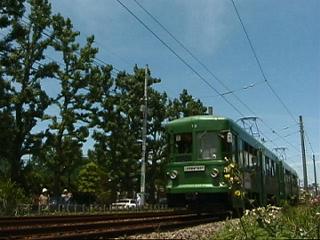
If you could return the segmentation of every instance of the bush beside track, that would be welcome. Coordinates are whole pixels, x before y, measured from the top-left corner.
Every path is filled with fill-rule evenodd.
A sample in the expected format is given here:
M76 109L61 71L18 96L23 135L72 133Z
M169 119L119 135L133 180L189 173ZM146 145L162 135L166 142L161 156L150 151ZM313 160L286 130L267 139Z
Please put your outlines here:
M233 240L242 239L320 239L320 202L314 202L297 206L290 206L278 207L270 206L254 209L250 211L246 210L243 216L237 222L231 221L227 221L222 229L211 238L214 239L235 239Z

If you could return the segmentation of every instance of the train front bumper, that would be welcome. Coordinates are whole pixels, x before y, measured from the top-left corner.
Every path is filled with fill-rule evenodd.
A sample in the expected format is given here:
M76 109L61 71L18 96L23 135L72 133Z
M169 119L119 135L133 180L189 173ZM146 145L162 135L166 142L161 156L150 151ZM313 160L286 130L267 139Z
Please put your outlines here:
M193 192L202 193L223 193L228 192L230 191L229 186L225 183L220 183L219 185L215 185L211 183L201 184L184 184L174 185L169 183L167 186L167 193L175 194L176 193L195 193Z

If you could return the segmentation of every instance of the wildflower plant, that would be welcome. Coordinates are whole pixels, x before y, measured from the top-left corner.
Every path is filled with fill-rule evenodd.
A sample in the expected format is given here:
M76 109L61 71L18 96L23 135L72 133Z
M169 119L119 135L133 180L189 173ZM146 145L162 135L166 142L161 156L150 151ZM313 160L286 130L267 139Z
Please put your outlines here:
M235 220L226 222L223 229L212 238L215 239L320 239L320 206L315 206L307 205L292 207L282 208L269 205L266 207L262 207L250 210L245 210L244 214L240 221L240 219L235 222Z
M240 170L236 163L230 160L226 157L225 156L225 160L227 164L224 168L224 178L227 183L228 181L229 187L234 197L243 199L245 192L242 186L242 175Z

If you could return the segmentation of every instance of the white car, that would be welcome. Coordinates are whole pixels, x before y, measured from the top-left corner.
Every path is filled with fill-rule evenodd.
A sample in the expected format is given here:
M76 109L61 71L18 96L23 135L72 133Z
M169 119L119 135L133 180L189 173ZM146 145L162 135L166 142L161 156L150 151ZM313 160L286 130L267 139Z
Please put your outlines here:
M117 203L112 203L111 208L111 209L115 210L120 209L132 209L137 207L137 204L135 200L133 199L125 198L127 199L121 199L116 202Z

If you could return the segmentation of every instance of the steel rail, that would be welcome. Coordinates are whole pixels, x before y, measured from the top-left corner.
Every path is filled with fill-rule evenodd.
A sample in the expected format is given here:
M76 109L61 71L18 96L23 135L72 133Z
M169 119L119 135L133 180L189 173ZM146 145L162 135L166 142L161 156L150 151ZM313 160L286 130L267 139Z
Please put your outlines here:
M36 224L45 224L58 223L56 222L63 223L69 223L81 221L87 221L96 220L94 221L102 220L106 220L119 219L123 218L126 219L140 217L144 217L153 216L157 213L157 216L162 216L173 213L172 209L171 211L165 210L167 211L151 212L135 212L125 213L117 212L119 213L96 214L74 215L44 216L34 216L12 217L0 217L0 229L4 227L15 226L20 226ZM176 214L185 214L189 212L181 210L179 211L175 211Z
M88 222L83 221L79 223L73 223L66 224L57 222L56 225L43 225L13 228L14 227L7 227L0 230L0 239L57 239L90 239L106 237L124 236L130 234L134 234L138 232L143 232L150 231L161 228L162 229L178 227L189 225L197 224L218 219L216 216L208 215L200 215L195 213L183 214L177 214L172 213L168 216L160 216L154 213L153 216L147 216L130 219L117 219L102 221L98 220L97 222L92 221Z

